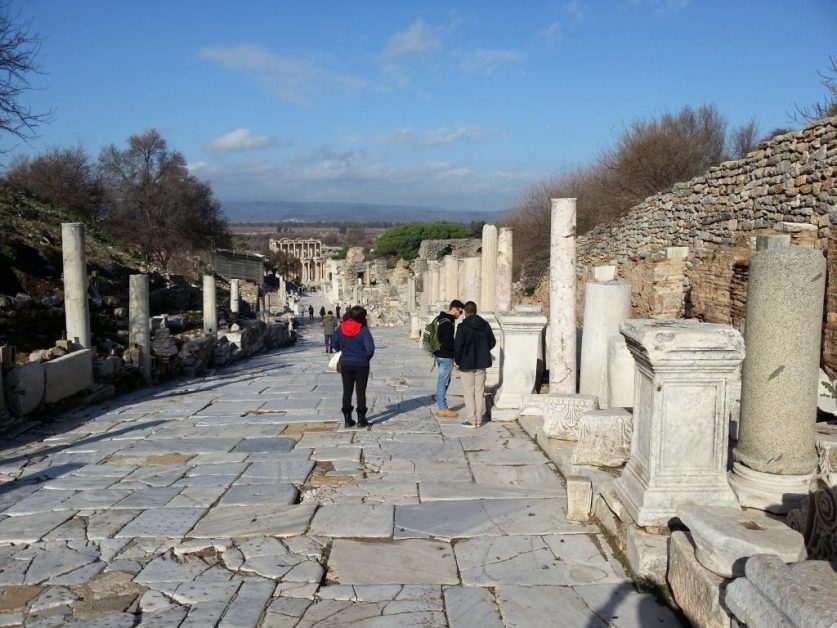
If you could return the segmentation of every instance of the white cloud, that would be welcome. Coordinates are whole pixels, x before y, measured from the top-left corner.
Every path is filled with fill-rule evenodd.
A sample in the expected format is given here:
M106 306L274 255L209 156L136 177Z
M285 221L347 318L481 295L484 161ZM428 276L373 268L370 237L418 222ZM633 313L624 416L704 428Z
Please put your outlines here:
M538 33L538 37L544 41L547 46L552 45L563 38L563 25L559 22L554 22Z
M417 19L414 23L405 30L394 35L387 44L383 56L391 61L407 55L424 54L442 50L443 44L438 36L437 31L421 19Z
M671 13L675 13L685 9L689 4L689 0L629 0L628 6L634 8L650 8L656 14Z
M205 161L198 161L192 162L187 164L187 169L192 173L201 171L211 167L209 163Z
M366 80L329 69L319 61L309 58L276 54L261 46L245 44L231 47L208 47L199 51L200 57L223 68L255 78L260 82L274 95L283 100L298 104L306 104L327 86L336 86L348 93L371 89L372 85Z
M268 148L276 145L276 139L268 135L256 136L248 129L240 128L214 139L208 148L208 152L219 154L241 151Z
M523 51L512 49L501 50L489 49L478 49L465 54L460 65L461 69L468 72L490 76L496 72L501 66L521 63L525 60L526 56Z
M399 128L385 137L387 141L406 144L416 148L431 148L453 144L459 142L476 142L484 139L491 134L491 130L475 126L461 126L453 128L444 127L436 129L424 131L411 127Z

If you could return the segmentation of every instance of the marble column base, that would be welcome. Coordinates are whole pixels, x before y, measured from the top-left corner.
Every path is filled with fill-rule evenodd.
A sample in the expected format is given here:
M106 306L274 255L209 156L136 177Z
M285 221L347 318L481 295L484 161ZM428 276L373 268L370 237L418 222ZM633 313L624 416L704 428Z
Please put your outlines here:
M751 469L738 462L734 462L732 470L729 475L729 483L736 494L742 507L753 508L777 514L785 514L794 509L799 507L808 496L810 482L814 478L814 473L799 475L788 475L767 473Z

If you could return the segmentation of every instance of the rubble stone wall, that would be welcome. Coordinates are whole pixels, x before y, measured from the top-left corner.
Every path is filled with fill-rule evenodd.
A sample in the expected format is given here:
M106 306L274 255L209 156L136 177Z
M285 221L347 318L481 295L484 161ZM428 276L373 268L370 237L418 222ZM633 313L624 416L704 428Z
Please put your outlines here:
M635 317L666 317L677 313L711 322L727 323L743 330L749 265L757 234L790 233L793 244L818 248L828 256L829 268L822 363L831 376L837 375L837 234L832 235L832 224L837 224L837 116L819 121L801 131L778 136L740 160L725 162L693 180L675 185L671 191L652 196L612 223L601 225L578 238L579 317L583 311L583 283L588 279L592 265L617 264L620 278L633 283L633 308ZM689 247L688 257L683 260L667 258L666 247Z
M472 257L477 256L480 252L482 244L481 239L473 238L462 238L458 239L436 240L423 240L420 246L418 257L434 260L439 258L441 254L451 254L455 257Z

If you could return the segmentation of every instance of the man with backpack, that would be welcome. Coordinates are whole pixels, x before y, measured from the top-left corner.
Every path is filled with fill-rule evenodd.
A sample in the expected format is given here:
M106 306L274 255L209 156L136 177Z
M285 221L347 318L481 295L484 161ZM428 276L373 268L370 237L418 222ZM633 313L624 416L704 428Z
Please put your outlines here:
M492 364L491 350L495 345L496 341L489 324L477 314L477 306L472 300L464 304L465 318L456 331L454 344L455 362L460 370L460 378L462 385L467 420L461 425L476 428L480 427L486 409L485 398L485 387L486 371Z
M439 348L434 351L436 363L439 368L436 397L437 406L436 415L440 417L454 417L459 416L457 412L448 408L446 394L451 378L454 362L454 351L455 321L463 314L464 304L460 301L455 299L450 304L448 312L441 312L431 324L435 330Z

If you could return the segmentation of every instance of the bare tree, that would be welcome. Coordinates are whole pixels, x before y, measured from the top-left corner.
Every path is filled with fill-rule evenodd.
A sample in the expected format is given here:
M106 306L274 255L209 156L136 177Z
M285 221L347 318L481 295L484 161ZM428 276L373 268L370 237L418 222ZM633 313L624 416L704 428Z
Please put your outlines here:
M730 147L729 146L730 157L736 159L740 159L746 156L750 152L756 149L759 143L759 126L754 118L747 123L733 130L729 139Z
M40 37L35 33L30 32L31 25L27 23L18 23L18 16L10 16L8 2L1 2L0 7L0 130L25 140L35 136L35 129L42 123L49 121L53 114L52 110L42 113L35 113L29 104L21 102L22 95L32 88L28 76L40 72L35 60L40 48Z
M102 208L104 191L100 177L88 154L80 147L66 149L52 148L34 158L19 155L13 159L5 178L8 184L22 190L39 199L74 212L84 219L93 221L98 218Z
M803 107L796 105L796 111L789 116L794 122L801 123L810 123L819 120L823 118L837 115L837 59L829 56L829 65L825 70L816 72L820 78L820 82L826 90L826 95L822 101Z
M114 145L105 146L99 158L99 166L107 193L108 222L115 232L135 244L142 254L166 268L175 253L180 249L192 247L206 249L229 245L230 237L219 204L215 201L210 186L189 174L184 157L179 152L170 150L166 141L156 129L150 129L140 134L129 137L127 149L121 150Z

